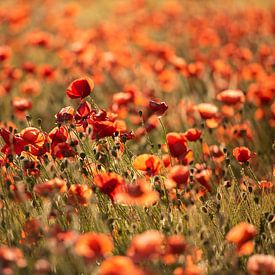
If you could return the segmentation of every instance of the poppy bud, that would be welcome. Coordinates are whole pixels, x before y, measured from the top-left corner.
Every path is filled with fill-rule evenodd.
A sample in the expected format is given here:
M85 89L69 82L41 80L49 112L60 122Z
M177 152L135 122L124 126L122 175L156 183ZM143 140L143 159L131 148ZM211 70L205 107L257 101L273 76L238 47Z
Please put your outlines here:
M168 107L166 103L164 102L159 102L152 100L150 100L149 105L149 109L159 117L160 117L167 111Z

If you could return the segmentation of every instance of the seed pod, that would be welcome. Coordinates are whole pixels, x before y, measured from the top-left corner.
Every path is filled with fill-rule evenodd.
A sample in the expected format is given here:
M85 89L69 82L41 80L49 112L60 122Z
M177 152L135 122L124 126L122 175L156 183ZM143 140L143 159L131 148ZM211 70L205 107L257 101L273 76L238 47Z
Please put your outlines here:
M202 212L207 213L208 213L208 211L206 207L204 206L202 206L201 209Z

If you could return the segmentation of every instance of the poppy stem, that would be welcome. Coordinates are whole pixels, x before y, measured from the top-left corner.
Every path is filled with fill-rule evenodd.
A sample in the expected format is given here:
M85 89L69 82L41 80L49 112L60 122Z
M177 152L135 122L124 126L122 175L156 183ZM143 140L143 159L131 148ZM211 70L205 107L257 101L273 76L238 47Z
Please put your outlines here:
M249 164L247 167L247 169L250 175L253 179L257 185L258 187L259 185L259 181L256 176L252 169L251 168Z
M166 144L170 160L170 163L172 167L172 159L169 147L167 141L166 137L167 133L166 129L160 117L159 119L160 125L161 125L164 137L165 144Z

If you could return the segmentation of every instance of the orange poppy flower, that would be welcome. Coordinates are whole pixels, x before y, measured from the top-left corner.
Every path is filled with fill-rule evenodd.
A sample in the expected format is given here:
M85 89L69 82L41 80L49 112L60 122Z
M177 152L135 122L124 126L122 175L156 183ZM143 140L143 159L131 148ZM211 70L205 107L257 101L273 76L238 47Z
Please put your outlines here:
M32 145L36 147L42 147L44 144L46 140L46 137L44 133L40 130L36 128L32 127L27 127L20 132L20 135L24 141L28 144Z
M88 185L72 184L74 185L71 185L68 191L68 203L74 206L80 205L87 206L92 195L92 192L91 187L90 189Z
M182 254L185 250L187 245L185 240L184 240L183 236L179 235L174 235L167 237L167 241L166 239L167 245L167 249L166 247L168 253L175 254Z
M251 254L253 251L254 246L252 241L255 236L256 236L257 232L256 227L246 222L242 222L240 223L234 227L227 233L226 238L227 241L233 243L237 246L237 251L239 256Z
M157 174L160 172L161 166L161 161L157 156L149 154L143 154L138 156L134 159L133 164L134 168L141 171L146 172L146 173L148 176L152 176Z
M14 265L15 265L20 268L22 268L26 266L26 261L22 252L20 249L13 247L8 247L4 245L0 246L0 270L1 274L11 274L13 273L12 269Z
M228 105L234 105L238 103L242 103L245 101L245 97L243 92L240 90L225 90L217 95L217 99L222 102Z
M82 257L86 260L90 262L91 261L95 261L95 260L106 256L112 252L113 248L113 244L112 239L108 236L104 234L96 233L86 233L82 235L81 235L76 242L75 246L75 250L76 254Z
M158 201L159 197L159 196L158 192L152 190L151 184L147 182L142 180L140 180L136 182L138 183L133 184L129 184L125 185L125 187L118 191L118 192L115 196L115 201L121 204L130 205L134 205L149 206L153 204Z
M129 257L123 256L114 256L112 257L107 259L103 261L100 267L99 271L99 275L129 275L127 274L136 275L145 275L146 273L142 271L139 267L137 267L134 263Z
M67 185L65 181L63 180L58 178L54 178L54 179L44 182L45 183L36 184L33 189L35 193L41 196L46 197L52 197L56 194L58 194L65 193L67 190Z
M139 261L140 260L150 260L159 259L162 253L162 249L164 241L164 236L161 232L154 230L148 230L139 235L135 235L132 240L130 245L127 251L127 255L135 260Z
M248 259L247 266L247 270L249 274L250 275L259 275L264 274L268 275L275 274L275 258L273 255L255 254Z
M197 104L197 109L200 114L200 116L204 119L211 119L216 117L218 110L218 109L215 105L208 103L202 103L198 105Z
M67 96L73 99L77 99L78 98L82 99L88 96L92 91L94 87L94 83L92 79L88 78L81 78L73 81L69 86L66 91Z
M39 82L36 80L30 78L30 79L27 80L23 82L20 86L20 92L23 94L30 96L36 96L40 94L41 87Z

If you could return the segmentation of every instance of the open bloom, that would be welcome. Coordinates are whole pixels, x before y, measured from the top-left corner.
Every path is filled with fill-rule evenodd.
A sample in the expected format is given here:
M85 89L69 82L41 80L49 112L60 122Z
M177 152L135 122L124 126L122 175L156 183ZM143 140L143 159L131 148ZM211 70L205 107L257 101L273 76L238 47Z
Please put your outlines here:
M82 235L81 235L77 241L76 240L75 249L76 254L83 257L88 261L93 261L99 258L106 256L112 252L113 248L113 244L112 239L108 236L104 234L96 233L86 233Z
M272 255L254 254L256 255L251 256L248 261L247 264L247 271L248 271L250 275L273 274L275 274L275 257Z
M34 187L34 192L39 195L45 197L51 197L54 195L59 193L59 194L63 193L67 191L67 186L65 181L61 179L57 178L54 178L54 179L47 181L43 183L37 184Z
M125 185L125 187L118 191L119 192L115 195L115 199L117 203L128 205L135 205L148 206L153 204L158 201L159 197L159 196L158 192L154 191L149 183L145 181L141 180L134 184L129 184Z
M251 152L247 147L241 146L243 147L237 147L233 149L233 155L237 161L241 162L239 163L244 163L250 160L252 156Z
M81 78L74 80L67 89L66 92L66 93L70 98L75 99L79 98L82 99L88 96L92 91L94 87L94 82L89 78Z
M36 147L43 147L44 143L45 143L46 137L44 133L40 130L36 128L32 127L27 127L21 131L20 135L27 144L32 145Z
M172 180L178 188L179 187L180 187L187 184L190 175L189 170L187 166L179 165L175 165L177 166L173 166L168 175L168 179Z
M241 222L234 227L227 233L226 238L227 241L232 243L236 245L237 249L237 252L239 256L244 255L248 255L252 253L254 248L253 239L256 236L257 232L255 226L245 222Z
M107 259L103 261L100 267L99 271L99 275L129 275L127 274L136 275L143 275L147 274L137 266L134 263L131 258L130 258L126 256L114 256L112 257Z
M27 144L27 142L21 137L17 135L13 135L12 133L7 130L3 128L4 129L0 129L0 134L3 139L5 143L5 144L1 150L1 152L5 153L7 155L12 154L13 152L18 155L23 151L24 151L24 148Z
M193 142L197 141L200 137L202 133L201 131L195 128L190 128L192 129L189 129L184 133L186 138L187 138L188 141Z
M127 255L135 260L152 260L157 259L161 256L163 243L164 243L164 237L162 233L158 231L154 230L149 230L147 231L146 231L141 234L134 236L130 245L127 251Z
M161 161L157 156L149 154L143 154L138 156L134 159L133 164L134 168L141 171L146 172L146 174L150 176L152 175L156 175L160 171L161 167Z
M172 133L168 133L166 136L167 143L170 151L171 156L174 157L181 159L183 159L186 155L188 153L187 142L185 135L182 133L178 133L170 132Z
M112 173L102 173L95 176L94 179L95 184L99 187L102 192L106 194L107 194L113 201L116 194L119 190L121 188L125 185L125 182L123 178L119 175L115 173L111 172Z
M217 95L217 99L225 104L230 105L234 105L238 103L243 103L245 101L245 97L242 91L238 90L225 90Z
M202 103L198 105L197 104L197 109L200 114L200 116L204 119L211 119L215 117L218 111L218 109L215 105L208 103Z
M92 195L92 190L86 185L74 184L70 186L68 193L68 203L75 206L80 205L87 206L88 203Z

